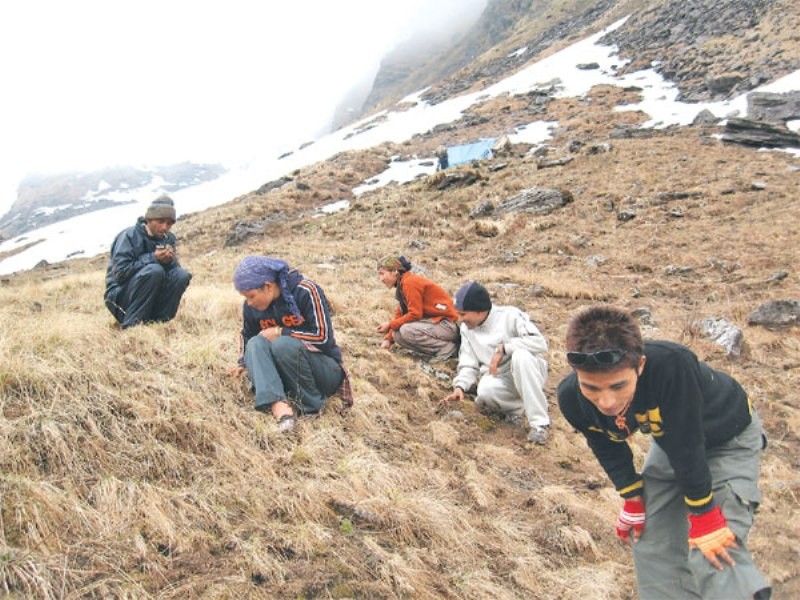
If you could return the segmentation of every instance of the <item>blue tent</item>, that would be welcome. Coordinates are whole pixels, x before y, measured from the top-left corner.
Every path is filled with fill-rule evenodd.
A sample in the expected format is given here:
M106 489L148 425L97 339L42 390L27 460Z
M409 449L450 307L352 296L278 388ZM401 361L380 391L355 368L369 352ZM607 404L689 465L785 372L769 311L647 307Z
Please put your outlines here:
M492 149L496 141L493 137L488 139L481 139L480 141L466 144L451 146L447 147L447 156L448 166L454 166L475 161L481 159L492 158L493 154Z

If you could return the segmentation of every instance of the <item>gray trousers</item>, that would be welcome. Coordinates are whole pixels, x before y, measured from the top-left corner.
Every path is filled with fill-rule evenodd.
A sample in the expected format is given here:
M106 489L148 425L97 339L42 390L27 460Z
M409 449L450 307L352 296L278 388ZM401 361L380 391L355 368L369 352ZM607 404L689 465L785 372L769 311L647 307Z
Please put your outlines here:
M481 408L494 412L505 414L525 416L529 424L533 428L549 426L548 401L543 389L548 375L548 365L544 359L524 349L513 352L499 367L496 375L485 373L478 382L475 404Z
M287 336L281 336L272 342L260 335L256 335L247 342L244 359L247 370L255 392L255 409L268 412L274 402L283 400L292 404L299 414L314 414L321 410L328 396L336 392L344 377L344 371L336 360L320 352L310 351L300 340Z
M765 599L770 597L770 585L755 566L746 545L755 512L760 501L758 482L760 474L760 456L763 444L761 421L753 412L753 421L741 434L721 446L707 450L707 459L711 472L714 497L736 538L739 548L727 550L737 565L732 567L723 562L724 569L720 571L707 560L699 549L689 549L688 542L689 527L684 499L666 455L656 442L652 443L643 467L644 495L646 515L645 528L638 542L632 544L640 600L700 599L705 600L743 600L751 598Z
M424 355L442 359L446 359L457 354L459 343L459 330L457 324L444 319L436 323L429 319L425 319L404 324L392 334L393 340L401 347Z

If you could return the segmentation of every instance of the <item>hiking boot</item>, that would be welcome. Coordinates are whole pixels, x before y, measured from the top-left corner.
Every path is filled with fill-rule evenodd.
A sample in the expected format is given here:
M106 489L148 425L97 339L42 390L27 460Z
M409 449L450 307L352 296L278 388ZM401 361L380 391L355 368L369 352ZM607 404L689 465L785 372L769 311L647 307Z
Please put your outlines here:
M532 427L529 432L527 438L528 442L531 442L540 445L544 445L547 443L549 436L549 427L545 426L543 427Z
M287 433L291 432L294 428L296 424L296 421L293 415L288 414L281 416L278 420L278 429L280 432Z

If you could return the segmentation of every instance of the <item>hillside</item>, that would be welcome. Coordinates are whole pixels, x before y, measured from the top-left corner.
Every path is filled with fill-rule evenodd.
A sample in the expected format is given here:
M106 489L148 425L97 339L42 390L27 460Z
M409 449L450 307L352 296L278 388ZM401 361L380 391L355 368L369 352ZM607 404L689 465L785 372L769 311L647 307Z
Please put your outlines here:
M603 301L639 311L646 335L684 342L709 363L736 376L748 390L771 439L763 461L763 503L749 542L758 563L775 586L775 599L799 596L800 466L800 338L797 327L769 328L749 323L750 313L769 300L800 300L798 276L800 159L783 152L764 152L720 141L718 125L640 131L645 114L614 111L615 105L637 101L638 90L600 86L584 98L549 99L543 106L535 95L489 99L449 130L334 158L293 173L290 183L178 220L181 260L195 275L175 322L120 331L101 303L106 256L70 261L0 279L0 589L11 598L439 598L635 599L632 560L612 535L620 500L585 446L552 404L553 436L547 447L527 445L523 431L480 415L469 400L455 410L442 410L437 401L448 392L453 363L431 367L405 355L380 352L375 327L395 305L392 295L377 281L375 259L400 251L451 292L469 277L485 282L497 303L517 304L529 312L551 344L549 394L568 371L562 342L568 318L580 307ZM319 418L303 421L291 436L281 435L271 420L255 412L246 389L228 378L227 367L236 361L241 299L230 283L237 260L253 252L283 257L325 288L334 306L336 332L354 382L355 406L344 412L337 397ZM543 154L518 144L498 158L352 197L350 210L318 217L313 210L380 172L393 155L429 155L440 143L497 134L513 123L528 122L532 110L561 126ZM566 190L574 201L548 214L496 211L502 201L534 187ZM737 359L697 330L697 320L722 317L743 329L744 351ZM636 436L636 456L642 459L650 440Z

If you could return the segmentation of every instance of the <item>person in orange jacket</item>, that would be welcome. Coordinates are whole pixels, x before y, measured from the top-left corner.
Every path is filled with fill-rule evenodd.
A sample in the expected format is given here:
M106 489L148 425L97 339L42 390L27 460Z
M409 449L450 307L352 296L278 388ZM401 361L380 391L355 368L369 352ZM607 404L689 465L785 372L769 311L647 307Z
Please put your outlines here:
M395 311L394 318L381 324L376 328L377 332L386 335L381 348L389 350L394 343L401 347L425 356L439 360L445 360L457 354L459 345L458 315L455 310L452 299L443 288L421 275L411 272L412 265L404 256L388 256L378 262L378 273L380 281L388 288L395 288L398 305Z

